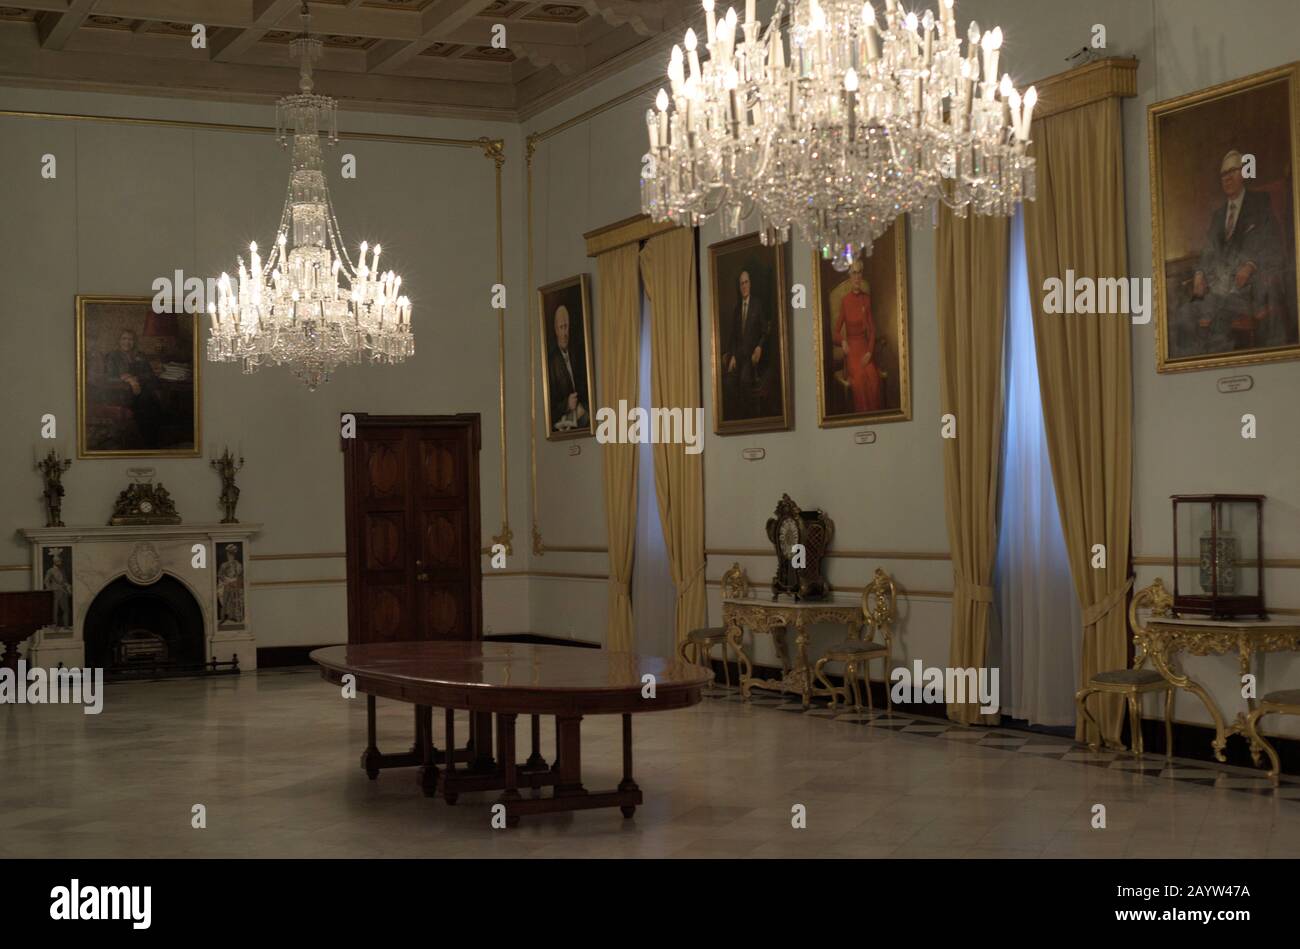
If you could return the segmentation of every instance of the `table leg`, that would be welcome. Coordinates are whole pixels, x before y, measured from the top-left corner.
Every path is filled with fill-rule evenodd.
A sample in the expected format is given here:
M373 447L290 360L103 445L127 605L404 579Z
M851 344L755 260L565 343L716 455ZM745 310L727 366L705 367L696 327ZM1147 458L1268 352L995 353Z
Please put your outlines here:
M416 746L414 750L422 763L417 770L416 782L426 796L436 796L438 771L434 761L434 750L432 731L432 707L417 705L415 714L416 728Z
M376 730L376 699L374 695L367 694L366 698L367 702L367 745L361 757L361 766L370 780L376 780L379 774L379 764L380 754L377 747Z
M1212 742L1212 748L1216 759L1221 762L1227 761L1224 752L1227 735L1223 716L1207 691L1188 676L1174 671L1167 642L1156 640L1149 652L1153 665L1167 681L1176 687L1196 695L1207 709L1215 723L1216 735Z
M474 738L474 752L472 769L476 771L490 772L496 769L496 763L493 756L493 740L492 736L493 722L492 712L476 712L471 714L471 727Z
M623 771L623 779L618 786L617 790L621 793L628 792L639 792L639 788L633 778L632 769L632 723L630 714L623 714L622 719ZM632 818L636 809L634 805L621 805L621 812L625 818Z
M1249 742L1252 760L1256 768L1260 766L1264 749L1255 736L1246 726L1250 714L1256 710L1257 704L1256 698L1252 695L1246 699L1247 705L1247 712L1238 714L1236 723L1237 729ZM1253 655L1253 649L1244 635L1239 642L1239 667L1242 680L1250 674Z
M520 817L511 811L511 804L521 799L517 786L517 769L515 757L515 740L516 714L498 713L496 717L497 729L497 753L502 763L504 788L498 800L506 809L506 827L517 827Z
M557 763L558 773L553 796L558 797L586 794L581 782L581 761L580 740L582 715L556 716L557 740Z
M810 707L812 685L811 681L812 677L811 670L808 660L807 649L809 638L801 618L796 628L796 640L798 667L802 690L801 694L802 704L805 709Z
M530 726L531 753L524 765L524 771L545 771L548 766L540 751L540 715L532 714Z
M448 707L445 711L445 722L446 742L448 750L444 766L444 799L448 805L454 805L458 797L457 793L449 789L456 773L454 752L456 747L455 738L455 730L454 709Z
M730 644L735 651L737 656L739 685L743 699L749 700L752 689L752 664L743 646L743 629L737 625L727 625L727 637Z

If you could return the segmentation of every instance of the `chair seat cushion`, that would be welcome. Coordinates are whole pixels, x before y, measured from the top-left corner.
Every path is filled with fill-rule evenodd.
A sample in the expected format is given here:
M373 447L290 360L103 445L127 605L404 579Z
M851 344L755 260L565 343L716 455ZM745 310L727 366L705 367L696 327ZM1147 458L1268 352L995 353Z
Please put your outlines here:
M726 628L722 627L711 627L692 630L687 634L687 639L692 642L702 642L710 640L722 640L726 638Z
M1126 669L1099 672L1090 678L1093 683L1112 685L1147 685L1163 681L1161 674L1153 669Z
M876 653L883 653L887 650L884 644L868 641L846 640L827 649L825 655L829 656L840 655L858 655Z
M1283 705L1300 705L1300 689L1292 689L1267 693L1261 701L1269 703Z

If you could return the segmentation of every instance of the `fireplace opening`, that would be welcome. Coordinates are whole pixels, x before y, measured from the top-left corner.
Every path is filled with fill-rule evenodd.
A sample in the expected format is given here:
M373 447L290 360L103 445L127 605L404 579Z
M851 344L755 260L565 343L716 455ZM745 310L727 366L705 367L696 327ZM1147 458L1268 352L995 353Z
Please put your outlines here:
M195 675L214 671L211 663L205 663L205 629L201 609L190 591L176 578L165 575L149 586L138 586L123 576L107 586L92 601L84 623L85 653L87 666L104 668L106 680L133 678L155 678L182 675Z

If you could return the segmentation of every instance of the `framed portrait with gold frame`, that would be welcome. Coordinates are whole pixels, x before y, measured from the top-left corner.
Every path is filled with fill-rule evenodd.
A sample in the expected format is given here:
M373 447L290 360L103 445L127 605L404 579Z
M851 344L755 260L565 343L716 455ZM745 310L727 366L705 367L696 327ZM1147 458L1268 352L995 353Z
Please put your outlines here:
M790 430L793 423L785 244L762 245L758 233L711 244L708 248L712 307L711 368L715 434L722 435Z
M548 284L538 289L540 343L542 356L542 384L547 440L562 440L594 435L592 400L595 394L594 365L591 354L590 294L588 277L585 273Z
M195 314L154 313L151 297L76 296L76 376L78 457L83 459L121 457L199 457L201 441L201 398L198 326Z
M1149 106L1148 127L1153 232L1157 372L1172 372L1269 362L1300 357L1300 274L1297 267L1297 235L1300 231L1300 182L1293 167L1300 152L1300 63L1293 63Z
M860 254L847 273L836 271L832 262L813 253L814 295L813 319L820 428L861 425L911 420L911 402L908 339L909 333L907 243L906 218L900 218L875 242L870 255Z

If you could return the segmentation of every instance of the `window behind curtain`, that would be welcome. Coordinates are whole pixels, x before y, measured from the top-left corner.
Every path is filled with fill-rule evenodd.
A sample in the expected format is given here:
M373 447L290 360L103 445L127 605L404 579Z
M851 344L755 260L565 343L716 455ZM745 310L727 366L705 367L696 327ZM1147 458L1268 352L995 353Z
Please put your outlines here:
M1070 571L1056 499L1044 425L1032 320L1022 214L1017 213L1011 228L1007 321L1005 335L1005 406L998 549L994 580L1001 647L990 654L1001 658L1000 686L1002 714L1037 725L1072 726L1075 715L1073 696L1079 685L1082 639L1080 613Z
M673 655L675 647L675 610L676 594L663 535L655 486L653 444L639 444L638 449L638 495L631 598L637 652L644 655ZM652 362L651 307L642 287L641 296L641 321L638 405L648 411L652 404L651 366Z

